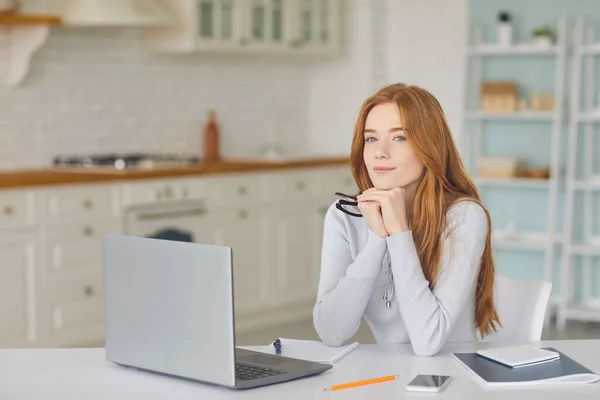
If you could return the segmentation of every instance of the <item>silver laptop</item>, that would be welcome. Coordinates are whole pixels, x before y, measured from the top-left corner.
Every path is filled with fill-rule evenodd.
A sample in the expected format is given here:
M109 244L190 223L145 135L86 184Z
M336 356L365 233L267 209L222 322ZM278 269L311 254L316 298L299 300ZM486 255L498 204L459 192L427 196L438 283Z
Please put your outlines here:
M284 357L286 348L282 348L282 356L249 351L235 348L232 251L230 247L117 235L105 235L103 239L103 271L105 306L106 356L109 361L121 365L235 389L244 389L274 384L321 373L331 368L331 365Z

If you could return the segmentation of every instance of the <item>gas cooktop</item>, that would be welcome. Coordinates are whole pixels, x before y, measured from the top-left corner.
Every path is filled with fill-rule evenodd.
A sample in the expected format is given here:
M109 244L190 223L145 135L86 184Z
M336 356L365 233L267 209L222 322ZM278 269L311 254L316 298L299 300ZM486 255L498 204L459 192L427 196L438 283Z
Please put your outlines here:
M101 154L79 155L67 155L55 156L53 159L53 166L58 167L100 168L125 169L149 169L158 167L179 166L188 166L197 165L200 161L200 157L169 154L131 153L123 154Z

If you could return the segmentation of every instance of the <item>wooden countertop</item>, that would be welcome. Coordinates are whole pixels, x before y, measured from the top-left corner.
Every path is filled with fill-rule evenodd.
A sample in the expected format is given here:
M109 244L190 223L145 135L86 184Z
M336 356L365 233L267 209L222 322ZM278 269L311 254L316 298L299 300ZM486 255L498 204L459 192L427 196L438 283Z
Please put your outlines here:
M227 173L244 173L249 172L292 169L344 165L349 165L349 157L320 157L316 158L297 159L280 161L235 159L225 160L220 163L187 167L182 167L129 170L117 170L97 168L93 169L77 168L55 168L14 170L0 171L0 189L22 188L36 186L68 185L98 183L114 181L121 181L205 175Z

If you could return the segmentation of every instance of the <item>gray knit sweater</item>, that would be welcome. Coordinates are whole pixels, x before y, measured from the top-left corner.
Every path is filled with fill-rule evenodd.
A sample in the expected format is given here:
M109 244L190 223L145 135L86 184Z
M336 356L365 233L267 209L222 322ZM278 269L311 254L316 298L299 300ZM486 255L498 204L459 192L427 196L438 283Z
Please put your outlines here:
M481 257L484 249L487 230L487 217L481 206L471 201L462 201L451 206L447 212L445 229L440 239L443 243L440 273L436 286L430 290L421 268L411 231L402 232L383 239L370 230L363 218L351 217L336 209L334 203L329 209L325 218L320 277L317 300L313 313L314 326L322 341L330 346L340 346L352 337L359 328L362 316L366 320L372 331L377 343L411 343L414 354L427 356L436 354L445 342L478 341L474 325L475 293ZM390 302L388 307L384 298L386 291Z

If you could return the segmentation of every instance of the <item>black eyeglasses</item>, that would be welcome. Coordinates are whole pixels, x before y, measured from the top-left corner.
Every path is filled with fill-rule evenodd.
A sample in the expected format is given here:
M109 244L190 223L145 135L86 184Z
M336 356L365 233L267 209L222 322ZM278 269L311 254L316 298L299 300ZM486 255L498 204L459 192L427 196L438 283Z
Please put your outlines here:
M363 217L359 210L358 205L357 198L354 196L348 195L340 192L336 192L335 195L342 198L336 202L336 208L341 211L351 216L356 217ZM358 213L354 211L359 211Z

